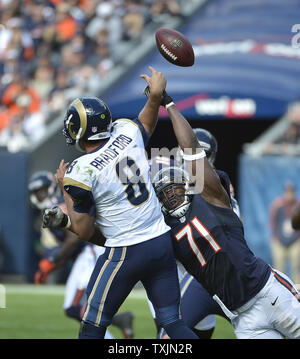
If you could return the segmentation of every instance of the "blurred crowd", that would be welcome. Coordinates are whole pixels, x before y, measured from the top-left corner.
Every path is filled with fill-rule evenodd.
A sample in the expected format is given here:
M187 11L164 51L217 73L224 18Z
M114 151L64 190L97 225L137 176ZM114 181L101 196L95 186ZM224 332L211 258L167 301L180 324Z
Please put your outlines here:
M164 23L170 17L181 16L181 7L185 3L178 0L75 0L0 0L0 94L1 98L0 113L0 146L5 147L13 153L42 138L46 132L48 124L59 115L69 101L80 95L96 95L101 82L118 63L122 62L124 45L136 43L151 22Z

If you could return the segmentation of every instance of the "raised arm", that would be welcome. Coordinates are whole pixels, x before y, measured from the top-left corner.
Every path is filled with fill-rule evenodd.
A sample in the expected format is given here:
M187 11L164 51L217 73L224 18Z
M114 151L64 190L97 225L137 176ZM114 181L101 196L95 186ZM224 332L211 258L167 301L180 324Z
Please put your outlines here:
M196 188L198 188L203 198L208 202L215 205L228 208L230 207L230 200L226 191L222 185L218 176L206 158L202 156L199 150L201 147L189 123L185 118L178 110L176 106L172 101L166 107L172 123L175 135L179 144L185 155L184 157L186 166L189 172L196 181ZM204 161L200 166L199 161ZM203 170L199 174L199 168Z
M158 117L158 113L162 97L163 92L166 86L166 80L164 76L161 72L157 72L153 67L149 66L151 73L151 77L145 74L142 74L141 77L145 79L150 88L150 93L147 101L144 107L139 114L138 118L144 127L149 136L150 137L154 131L157 123Z

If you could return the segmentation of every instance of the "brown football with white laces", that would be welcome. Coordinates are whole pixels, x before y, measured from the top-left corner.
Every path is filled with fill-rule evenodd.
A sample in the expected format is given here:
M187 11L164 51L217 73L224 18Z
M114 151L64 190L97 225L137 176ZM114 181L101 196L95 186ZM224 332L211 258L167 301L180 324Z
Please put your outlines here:
M164 28L161 28L156 31L156 35L155 35L157 47L162 56L171 63L178 66L187 67L194 65L194 52L191 44L189 40L182 34L176 30Z

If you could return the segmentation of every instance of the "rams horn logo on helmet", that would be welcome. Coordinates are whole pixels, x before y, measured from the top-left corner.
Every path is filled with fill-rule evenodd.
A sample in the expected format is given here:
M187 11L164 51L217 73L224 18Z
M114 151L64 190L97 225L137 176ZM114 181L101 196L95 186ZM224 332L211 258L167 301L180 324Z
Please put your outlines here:
M80 139L90 141L95 140L101 140L110 137L112 123L112 119L110 111L104 101L95 97L82 97L74 100L70 105L65 116L63 133L66 138L67 144L73 145L79 142Z

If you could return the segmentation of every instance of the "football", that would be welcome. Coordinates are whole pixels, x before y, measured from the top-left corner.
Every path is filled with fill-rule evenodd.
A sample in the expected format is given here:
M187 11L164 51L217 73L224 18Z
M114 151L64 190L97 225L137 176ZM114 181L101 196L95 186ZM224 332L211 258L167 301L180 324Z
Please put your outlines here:
M162 56L171 63L178 66L187 67L194 65L194 52L191 44L187 38L182 34L176 30L164 28L161 28L156 31L156 35L155 35L157 47Z

